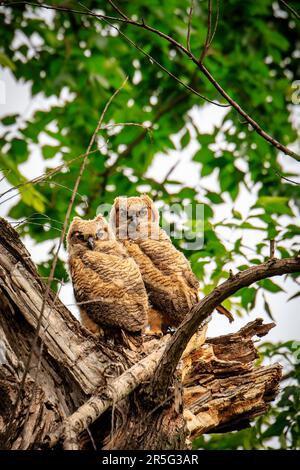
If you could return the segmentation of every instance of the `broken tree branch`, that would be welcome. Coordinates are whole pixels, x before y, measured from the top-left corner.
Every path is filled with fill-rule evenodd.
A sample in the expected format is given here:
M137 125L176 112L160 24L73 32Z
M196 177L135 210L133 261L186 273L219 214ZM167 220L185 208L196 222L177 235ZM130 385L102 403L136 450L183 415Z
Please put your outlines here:
M70 416L58 428L54 433L46 437L45 442L49 444L49 447L53 447L61 437L64 442L64 448L67 450L74 450L73 446L76 442L74 442L74 437L78 438L79 434L103 414L109 407L125 398L143 382L149 380L155 370L164 350L167 337L165 337L160 343L159 349L150 354L127 370L121 375L110 383L105 389L102 388L97 394L93 396ZM71 442L68 437L72 436Z
M188 355L183 357L183 392L184 414L191 437L194 438L211 431L215 432L228 431L247 426L252 418L263 413L267 410L269 401L273 400L278 390L281 377L281 365L275 364L265 367L254 367L254 362L258 356L252 338L256 336L261 337L267 334L275 325L274 323L264 324L262 319L256 319L245 326L236 333L214 338L207 338L205 343L201 348L195 347Z
M211 314L215 308L219 305L227 298L242 288L247 286L262 279L268 278L289 273L300 272L300 256L295 258L276 259L274 258L260 265L254 266L247 269L232 276L226 281L217 287L192 308L190 312L177 330L168 344L153 378L153 382L151 388L157 397L165 396L170 385L178 363L188 343L199 327Z

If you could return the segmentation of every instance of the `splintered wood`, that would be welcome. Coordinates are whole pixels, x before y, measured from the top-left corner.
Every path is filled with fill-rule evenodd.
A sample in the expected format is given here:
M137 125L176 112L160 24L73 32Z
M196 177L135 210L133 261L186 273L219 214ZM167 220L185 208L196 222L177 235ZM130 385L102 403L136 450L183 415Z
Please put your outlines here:
M192 438L207 432L234 429L248 424L250 419L267 411L268 403L276 397L281 376L281 366L277 364L270 366L255 366L257 355L252 338L254 336L264 336L275 324L264 325L262 319L257 319L246 326L237 333L215 338L208 338L204 340L203 335L199 335L199 343L194 340L192 347L183 357L182 374L183 380L184 416L186 420L188 429Z

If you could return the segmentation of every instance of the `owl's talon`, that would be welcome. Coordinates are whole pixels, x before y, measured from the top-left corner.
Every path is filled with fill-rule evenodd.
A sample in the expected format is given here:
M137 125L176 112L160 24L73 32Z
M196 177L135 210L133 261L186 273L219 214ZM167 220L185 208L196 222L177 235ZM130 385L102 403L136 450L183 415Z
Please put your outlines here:
M150 330L146 330L145 333L146 336L152 336L160 338L164 336L164 333L161 331Z
M170 334L172 335L176 332L177 328L171 326L167 326L169 327L166 327L165 334Z

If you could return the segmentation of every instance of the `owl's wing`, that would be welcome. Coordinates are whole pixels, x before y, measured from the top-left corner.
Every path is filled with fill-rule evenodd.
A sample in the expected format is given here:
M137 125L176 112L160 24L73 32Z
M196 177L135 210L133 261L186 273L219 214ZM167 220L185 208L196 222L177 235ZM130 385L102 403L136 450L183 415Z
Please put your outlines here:
M124 241L124 245L126 246L128 252L134 259L136 263L139 267L142 274L143 281L147 284L152 286L159 290L168 294L170 293L171 278L167 275L162 272L148 255L143 251L141 246L135 243L128 241Z
M83 261L87 267L91 269L98 274L101 279L105 282L110 282L111 284L123 289L123 292L136 292L137 296L146 291L145 289L141 275L138 267L132 258L128 257L122 257L111 255L107 255L100 252L89 251L83 256Z
M84 262L83 259L78 257L70 260L69 265L72 278L74 291L77 302L84 302L90 300L100 300L109 302L112 298L122 298L123 293L121 284L108 279L108 283L101 278L98 273L91 264Z
M192 270L190 263L184 255L184 254L180 252L174 247L172 247L176 250L177 254L178 260L183 278L185 279L189 286L190 287L198 291L199 287L199 281L198 279ZM181 261L181 265L180 263L179 261Z
M183 278L182 273L178 276L175 271L176 269L172 263L171 267L170 274L162 271L142 249L141 245L128 241L124 241L125 245L130 255L134 258L140 269L149 297L150 303L158 309L162 314L165 323L171 325L178 326L184 318L186 314L197 301L196 290L187 286L187 282Z
M148 304L146 291L134 293L128 291L126 287L126 281L122 277L124 273L120 272L116 267L111 266L109 270L108 265L103 267L101 253L91 252L87 258L85 254L83 259L77 258L70 260L69 264L73 283L75 298L79 305L90 317L93 321L101 326L122 328L131 332L139 331L144 327L146 320ZM105 281L105 273L109 274Z
M164 230L160 229L158 239L149 238L137 241L142 252L150 258L152 262L159 270L167 275L172 274L182 277L184 281L186 281L189 287L197 290L199 286L199 282L192 270L189 262L184 255L184 254L177 250Z

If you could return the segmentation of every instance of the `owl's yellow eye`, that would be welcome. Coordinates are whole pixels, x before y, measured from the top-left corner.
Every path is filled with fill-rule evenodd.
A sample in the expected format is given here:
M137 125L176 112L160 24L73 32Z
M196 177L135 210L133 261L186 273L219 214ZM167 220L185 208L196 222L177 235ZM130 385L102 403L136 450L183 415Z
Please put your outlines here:
M75 236L78 240L82 240L82 241L84 240L84 236L83 234L79 232L75 232L74 234Z
M142 216L146 216L148 213L148 212L147 208L142 208L140 212L141 217Z
M96 234L96 238L99 239L103 239L105 234L106 233L102 230L98 230Z

